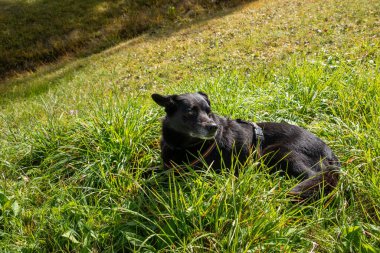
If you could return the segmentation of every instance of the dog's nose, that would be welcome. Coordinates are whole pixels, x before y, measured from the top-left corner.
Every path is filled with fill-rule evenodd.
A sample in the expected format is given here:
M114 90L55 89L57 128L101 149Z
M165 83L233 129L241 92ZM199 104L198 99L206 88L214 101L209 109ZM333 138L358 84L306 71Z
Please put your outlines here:
M207 130L211 132L215 132L218 128L218 125L214 124L210 124L206 126Z

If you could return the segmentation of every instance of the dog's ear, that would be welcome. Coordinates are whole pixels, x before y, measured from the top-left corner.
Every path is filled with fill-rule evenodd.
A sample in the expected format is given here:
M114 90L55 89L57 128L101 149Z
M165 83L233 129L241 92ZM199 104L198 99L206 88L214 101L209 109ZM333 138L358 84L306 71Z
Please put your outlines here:
M154 101L159 105L165 107L165 111L168 115L173 113L176 109L175 98L178 96L174 95L170 95L166 96L158 94L152 94L151 96Z
M158 94L152 94L151 96L154 101L159 105L165 107L165 109L166 113L170 114L174 112L176 109L175 98L178 96L174 95L171 95L165 96Z
M159 105L165 107L170 106L168 105L173 104L173 100L172 100L171 96L165 96L158 94L152 94L151 96L154 101Z
M202 95L205 99L207 102L209 106L211 106L210 101L207 94L203 92L199 91L198 94Z

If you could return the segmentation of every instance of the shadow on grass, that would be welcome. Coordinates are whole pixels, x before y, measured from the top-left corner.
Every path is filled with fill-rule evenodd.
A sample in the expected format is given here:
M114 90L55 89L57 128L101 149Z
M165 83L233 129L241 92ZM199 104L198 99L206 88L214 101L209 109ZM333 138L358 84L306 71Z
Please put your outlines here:
M182 24L190 24L194 20L202 18L212 18L218 15L218 11L226 9L222 14L227 14L230 9L249 0L218 1L180 0L116 0L112 1L98 0L64 0L60 1L42 0L27 1L23 0L0 0L0 80L24 71L35 71L37 67L47 63L55 62L64 56L79 57L87 56L110 47L123 40L132 38L150 29L166 26L174 26L180 29Z

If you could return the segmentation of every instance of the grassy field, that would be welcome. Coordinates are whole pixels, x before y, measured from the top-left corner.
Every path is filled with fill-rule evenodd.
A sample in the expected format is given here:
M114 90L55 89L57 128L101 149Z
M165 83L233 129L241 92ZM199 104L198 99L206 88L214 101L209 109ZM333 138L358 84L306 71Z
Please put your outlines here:
M141 36L94 55L55 66L7 81L0 87L0 251L9 252L380 252L380 112L380 2L373 0L312 0L260 0L245 5L231 12L221 12L214 18L197 22L176 30L166 29ZM285 196L287 192L297 182L266 173L268 169L253 160L236 178L226 167L220 175L207 168L201 171L184 170L178 172L161 170L159 143L161 118L165 113L150 100L152 92L171 93L199 91L208 93L214 110L217 114L255 121L284 121L302 126L319 136L332 147L342 163L341 180L335 192L319 201L305 205L292 204Z
M200 18L204 18L216 11L237 5L243 2L242 0L225 1L173 0L115 0L111 1L93 0L83 0L79 1L69 0L52 1L40 0L0 0L0 63L0 79L17 75L26 71L34 71L47 63L60 61L65 62L101 51L126 39L130 39L144 32L162 27L178 27Z

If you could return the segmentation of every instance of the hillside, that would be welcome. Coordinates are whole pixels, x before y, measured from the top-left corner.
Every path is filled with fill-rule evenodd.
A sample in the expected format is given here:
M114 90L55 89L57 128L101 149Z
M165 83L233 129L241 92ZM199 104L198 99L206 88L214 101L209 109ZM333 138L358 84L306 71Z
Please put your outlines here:
M173 0L116 0L112 1L90 0L75 1L71 0L51 1L29 0L15 0L13 1L2 1L0 7L0 62L0 82L4 78L21 74L26 71L36 71L43 65L56 62L66 62L102 51L117 44L126 39L130 39L143 33L162 27L180 27L195 20L215 15L214 13L241 4L245 0L221 1Z
M380 146L380 97L380 1L312 0L257 0L175 28L156 29L97 54L50 65L32 74L23 74L0 85L0 249L13 252L316 252L378 252L380 248L380 173L379 169ZM209 94L214 112L222 115L254 121L284 121L302 126L319 136L329 144L342 162L341 180L335 192L319 201L305 205L292 204L285 195L297 181L267 174L267 169L253 161L236 177L227 169L218 174L206 168L202 171L162 171L159 150L160 120L164 114L150 99L150 94L199 91Z

